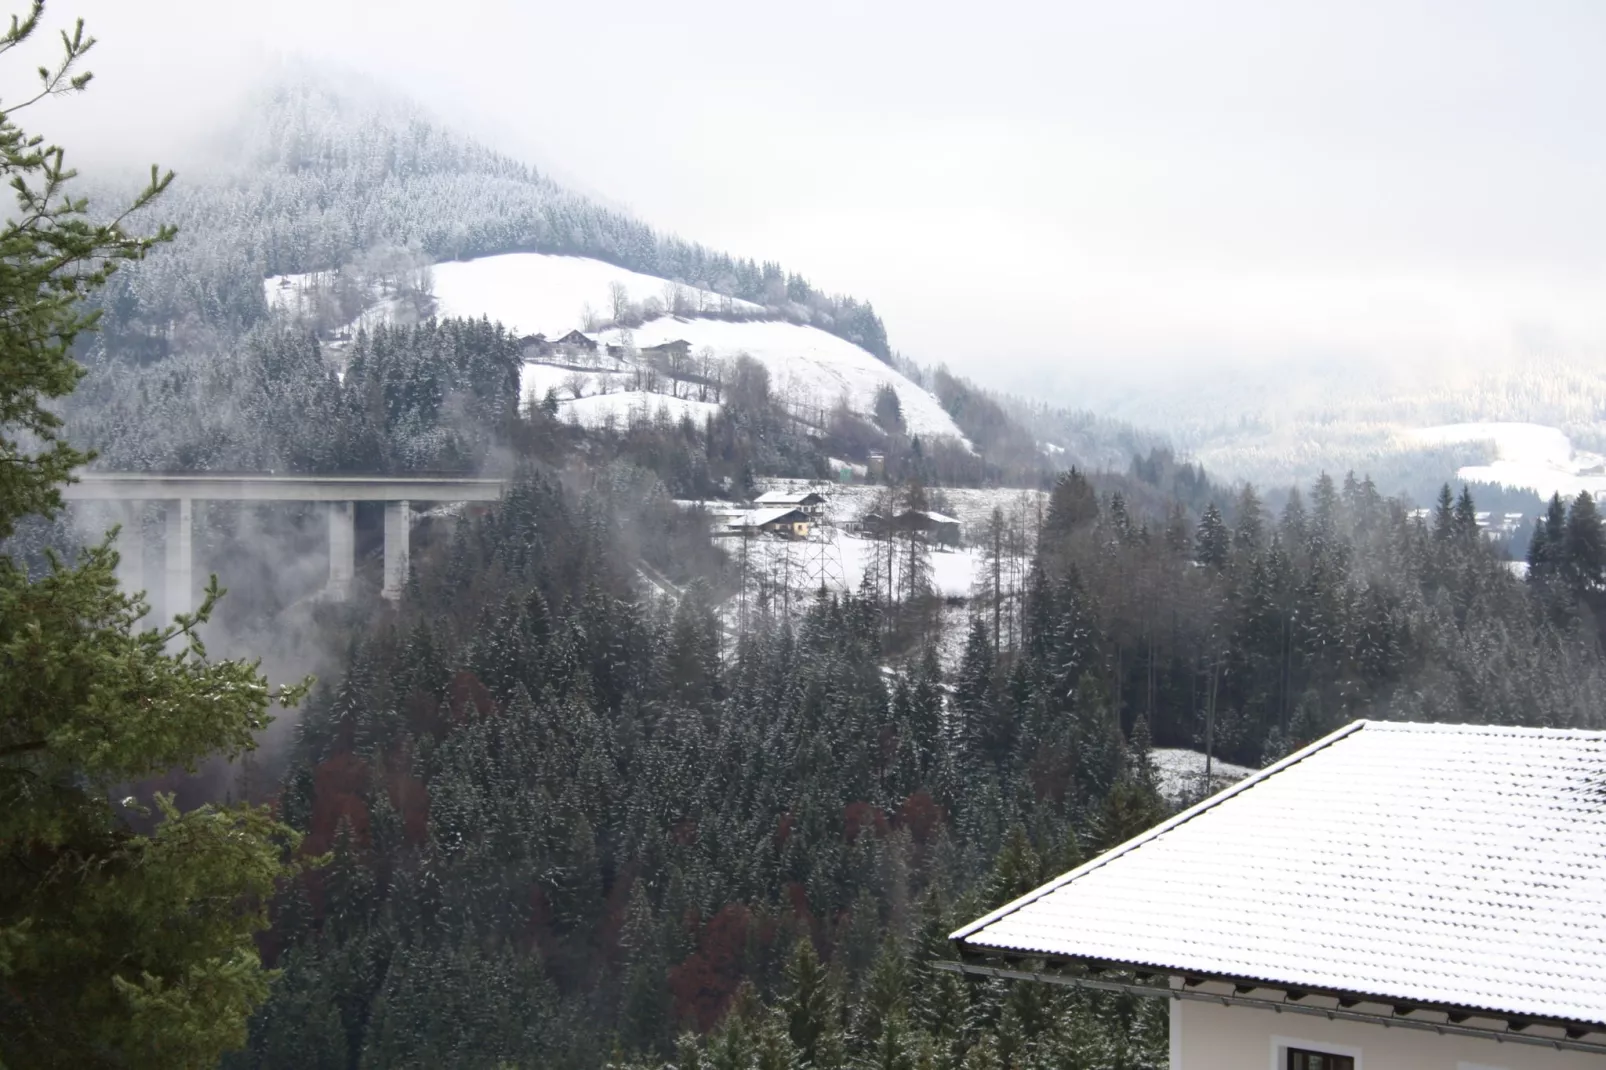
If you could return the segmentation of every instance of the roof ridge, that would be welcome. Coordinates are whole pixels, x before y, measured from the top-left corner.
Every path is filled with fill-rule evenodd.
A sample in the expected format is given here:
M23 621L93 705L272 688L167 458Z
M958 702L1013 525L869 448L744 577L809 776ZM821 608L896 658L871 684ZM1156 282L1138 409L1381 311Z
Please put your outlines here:
M1596 729L1462 723L1418 722L1383 720L1367 720L1367 724L1378 729L1400 733L1489 735L1597 739L1606 740L1606 730Z
M1104 866L1264 781L1271 776L1303 760L1366 727L1383 723L1360 718L1229 787L1211 796L1135 837L1101 854L1059 877L992 911L949 935L950 940L962 941L976 932L1056 891L1082 876Z

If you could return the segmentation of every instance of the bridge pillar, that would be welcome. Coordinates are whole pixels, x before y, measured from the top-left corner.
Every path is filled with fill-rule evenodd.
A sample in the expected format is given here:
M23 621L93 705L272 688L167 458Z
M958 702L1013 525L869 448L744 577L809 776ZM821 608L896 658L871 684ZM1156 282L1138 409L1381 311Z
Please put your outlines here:
M144 589L144 543L142 502L132 501L123 503L120 534L116 543L119 554L118 579L125 593L132 595Z
M166 599L165 614L170 617L178 613L187 613L193 609L192 552L193 513L191 498L182 498L168 503L165 509L165 544Z
M329 545L329 573L325 597L337 601L346 601L350 596L354 574L355 546L354 523L354 503L350 501L336 501L328 503ZM387 526L387 547L389 539L389 531Z
M384 539L384 576L382 596L393 601L399 600L408 581L410 569L410 503L405 500L387 502L385 506Z

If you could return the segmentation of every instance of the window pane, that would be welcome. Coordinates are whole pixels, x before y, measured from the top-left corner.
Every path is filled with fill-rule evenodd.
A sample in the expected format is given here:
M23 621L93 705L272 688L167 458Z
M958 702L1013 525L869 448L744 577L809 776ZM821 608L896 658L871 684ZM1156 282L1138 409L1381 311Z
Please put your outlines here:
M1288 1070L1354 1070L1354 1059L1349 1056L1323 1053L1299 1049L1288 1049Z

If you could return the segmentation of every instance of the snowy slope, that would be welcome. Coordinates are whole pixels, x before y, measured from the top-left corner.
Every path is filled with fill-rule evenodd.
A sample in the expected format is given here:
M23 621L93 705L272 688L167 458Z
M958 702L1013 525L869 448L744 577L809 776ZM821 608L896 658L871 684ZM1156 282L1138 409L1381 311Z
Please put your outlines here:
M1217 791L1252 774L1255 770L1215 758L1211 764L1211 775L1208 789L1205 783L1206 756L1202 753L1182 748L1154 748L1150 753L1157 775L1157 786L1164 797L1174 804Z
M1445 425L1417 430L1408 435L1413 442L1432 444L1488 441L1495 444L1496 458L1491 464L1462 467L1457 474L1460 479L1533 489L1544 498L1558 492L1569 498L1586 489L1597 496L1606 490L1606 459L1598 454L1575 450L1569 437L1557 428L1531 423L1488 422Z
M437 314L443 317L486 317L503 323L516 334L544 333L552 338L583 327L586 305L605 320L611 314L611 284L623 284L630 301L640 304L653 297L664 303L667 287L677 288L702 310L760 311L758 306L688 286L682 286L596 260L579 257L524 253L517 253L436 264L433 269Z
M793 413L805 417L830 411L842 397L859 415L871 414L877 389L885 383L897 391L907 430L914 435L964 437L935 396L858 346L818 328L777 321L740 321L660 316L633 330L607 329L594 336L601 342L637 349L679 339L689 342L694 355L708 350L725 362L745 353L767 366L773 391ZM638 306L666 305L676 290L682 302L709 313L756 313L759 306L581 257L518 253L435 264L432 269L436 316L490 319L519 335L542 333L553 339L585 325L587 309L603 321L611 317L613 283L624 285L629 301ZM580 399L587 419L629 408L616 396L636 387L628 370L614 362L617 371L587 369L592 393L605 378L613 401ZM270 277L264 286L270 306L293 310L315 283L327 286L327 279L309 275ZM572 370L528 363L520 384L524 396L537 400L555 385L569 405L563 384ZM352 327L366 327L398 316L394 301L381 301L363 313Z
M443 317L486 317L504 324L517 335L540 333L553 337L584 328L587 308L604 320L611 316L613 283L624 285L628 299L638 305L653 299L665 304L671 288L701 311L759 312L759 305L632 271L598 260L581 257L527 253L513 253L462 261L441 262L431 267L437 315ZM270 307L295 310L308 291L333 284L331 271L270 277L263 284ZM365 313L365 320L390 318L394 311L384 301Z
M708 416L718 411L719 406L713 403L673 397L664 394L641 391L630 391L603 395L595 395L560 402L559 417L592 428L607 426L623 427L645 421L655 421L661 418L676 425L683 417L690 417L696 427L701 428Z
M798 541L776 538L755 538L748 545L750 571L755 575L763 573L778 581L785 575L800 592L808 593L811 563L822 555L820 541ZM929 555L932 591L944 598L969 598L983 566L980 549L973 548L933 548ZM829 570L828 588L841 593L856 591L876 559L877 540L838 532L823 552L833 557ZM738 552L733 545L727 549L733 554ZM896 560L903 560L900 549Z
M1009 515L1024 510L1029 517L1047 498L1042 492L1000 488L944 488L948 508L962 521L963 537L971 544L978 540L995 506ZM929 557L934 591L945 598L968 598L984 568L983 552L979 546L969 545L954 549L933 547ZM825 513L837 527L857 518L872 507L885 488L872 485L823 485L804 480L771 480L762 489L787 491L814 490L826 496ZM876 553L877 541L839 530L834 536L834 555L840 566L841 590L856 591ZM820 553L818 547L795 541L758 539L750 547L758 566L780 575L785 569L785 559L791 557L790 575L800 576L806 573L805 562Z
M946 487L939 490L941 511L960 519L964 538L968 541L979 540L993 510L998 507L1008 517L1023 513L1028 518L1024 526L1031 530L1047 505L1048 493L1036 490L1012 488L962 488ZM886 488L873 484L830 485L824 492L827 497L826 512L838 526L848 524L874 508L878 497L886 493ZM761 489L788 491L820 490L818 483L805 479L772 479L763 481Z
M772 391L795 411L813 408L829 409L844 395L855 412L872 413L876 391L884 383L896 390L908 432L913 435L964 437L936 397L858 346L819 329L780 321L732 321L662 317L627 333L637 348L678 340L688 341L694 354L710 348L715 356L728 361L743 353L763 363L770 373ZM605 342L617 344L625 340L625 332L610 329L599 336Z

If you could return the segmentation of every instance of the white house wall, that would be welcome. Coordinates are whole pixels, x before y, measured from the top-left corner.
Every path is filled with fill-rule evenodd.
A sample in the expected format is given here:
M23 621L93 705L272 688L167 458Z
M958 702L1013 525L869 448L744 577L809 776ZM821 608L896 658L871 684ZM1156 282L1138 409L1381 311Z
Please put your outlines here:
M1606 1056L1553 1050L1537 1046L1466 1037L1444 1036L1425 1030L1329 1020L1317 1016L1211 1004L1189 1000L1171 1000L1171 1070L1285 1070L1288 1046L1354 1056L1356 1070L1606 1070Z

